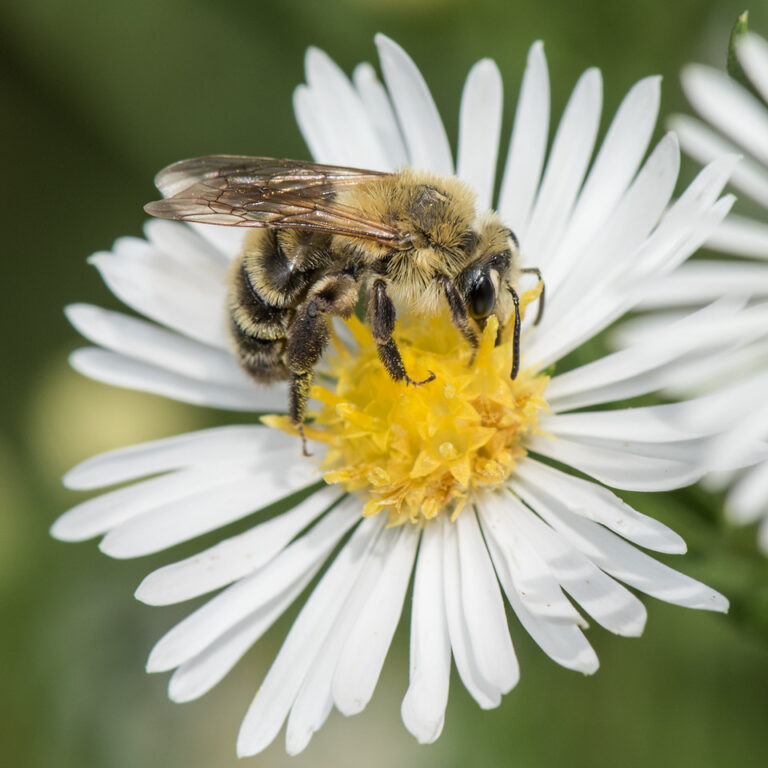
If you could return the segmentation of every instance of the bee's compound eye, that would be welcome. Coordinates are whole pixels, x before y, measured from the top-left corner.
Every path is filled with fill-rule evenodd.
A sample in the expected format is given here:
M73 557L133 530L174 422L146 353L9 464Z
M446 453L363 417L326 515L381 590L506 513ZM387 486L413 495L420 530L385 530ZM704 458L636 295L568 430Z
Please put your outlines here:
M471 286L468 297L469 310L472 317L477 319L487 317L492 311L494 307L496 299L496 289L490 277L486 273L481 273Z

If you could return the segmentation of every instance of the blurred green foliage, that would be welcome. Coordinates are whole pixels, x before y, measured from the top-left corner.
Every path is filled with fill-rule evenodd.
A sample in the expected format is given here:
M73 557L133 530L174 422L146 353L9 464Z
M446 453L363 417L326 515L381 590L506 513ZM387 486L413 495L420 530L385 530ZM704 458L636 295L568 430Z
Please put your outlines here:
M546 42L556 116L581 70L593 64L604 70L606 122L631 84L649 73L665 74L663 113L685 109L676 74L691 59L725 66L729 30L744 7L729 0L559 1L455 0L280 2L177 0L10 0L0 5L0 93L3 158L3 363L0 434L0 598L2 602L0 740L3 765L112 768L235 765L234 744L239 721L291 618L284 619L212 694L184 707L166 701L163 678L144 676L141 664L153 641L189 608L154 610L135 603L129 594L145 572L168 560L163 555L136 562L109 562L92 544L66 545L50 541L46 530L55 517L80 497L60 489L58 478L71 464L97 451L233 418L84 381L66 368L65 355L79 343L61 315L62 305L79 300L117 306L84 258L123 234L141 234L143 202L153 198L152 175L160 166L182 157L218 152L304 157L307 153L292 117L291 91L302 79L302 54L310 43L326 49L348 72L358 61L374 59L373 34L382 30L402 44L420 65L454 140L463 78L474 60L488 55L498 62L507 85L506 137L527 49L539 37ZM286 759L279 739L257 765L504 765L533 766L763 766L768 748L768 565L755 554L752 531L729 531L722 522L719 497L694 488L672 495L630 498L631 503L677 528L691 544L689 556L666 561L726 592L734 604L729 618L690 612L649 601L649 625L641 641L616 638L595 627L589 632L603 667L594 678L584 678L550 663L511 619L523 680L496 711L481 712L455 679L443 737L433 748L418 748L399 722L399 701L407 683L407 636L401 626L373 703L364 714L348 722L336 714L300 759ZM768 2L751 6L751 28L768 32Z

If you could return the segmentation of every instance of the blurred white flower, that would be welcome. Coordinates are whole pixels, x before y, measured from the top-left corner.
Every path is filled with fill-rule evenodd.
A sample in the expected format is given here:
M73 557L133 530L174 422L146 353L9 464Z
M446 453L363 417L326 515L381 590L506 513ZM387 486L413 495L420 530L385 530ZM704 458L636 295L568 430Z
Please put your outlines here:
M301 752L334 706L347 715L360 712L371 699L412 579L410 685L401 706L404 724L422 743L436 740L443 727L452 657L464 685L482 708L496 707L520 675L503 604L505 594L524 630L560 665L588 674L599 667L580 609L613 633L635 637L643 631L647 609L624 584L656 598L687 607L724 611L728 602L710 588L658 562L638 548L682 554L686 545L674 531L629 507L605 486L636 491L660 491L690 484L702 475L701 459L719 426L701 421L707 400L629 409L583 410L674 385L680 371L730 346L746 322L733 306L717 303L631 347L556 376L549 368L635 305L643 287L675 268L706 239L729 211L733 198L719 196L735 161L723 158L705 168L675 203L670 203L680 164L676 138L667 134L644 161L660 104L659 78L646 78L627 93L591 165L601 114L601 73L591 68L578 79L547 155L550 103L547 64L539 42L530 49L496 209L520 238L524 264L542 267L547 287L547 309L539 326L525 325L521 375L509 380L509 341L497 346L491 321L475 360L447 320L401 321L398 340L407 362L434 369L438 379L428 386L406 388L388 380L365 327L354 321L340 330L335 355L327 358L311 427L314 458L302 457L298 440L266 425L226 426L117 450L86 461L65 476L67 487L84 490L144 479L84 502L58 519L52 534L67 541L104 535L100 548L121 559L157 552L261 511L301 490L305 497L286 511L195 555L150 573L136 592L139 599L154 605L174 603L225 588L166 634L149 655L148 671L173 670L168 695L178 702L196 698L215 685L321 572L242 722L237 752L250 756L268 747L287 719L287 750ZM75 327L98 346L74 352L72 365L90 377L203 405L252 413L285 410L286 388L258 389L234 363L224 325L226 272L242 235L230 229L151 221L144 240L127 238L91 259L115 294L152 322L80 304L67 310ZM382 35L377 42L385 86L366 63L356 69L351 82L325 54L312 48L306 56L307 82L294 95L299 124L316 161L385 170L404 164L462 178L475 189L480 210L492 205L502 109L502 81L494 63L483 59L469 73L462 97L457 165L427 86L406 52Z
M761 440L768 442L768 305L768 71L768 42L751 32L736 45L736 55L757 96L722 71L695 63L684 68L681 79L688 100L706 122L679 114L669 121L679 136L683 150L704 164L720 156L739 154L742 158L731 175L730 183L742 195L757 204L758 219L730 214L707 240L707 247L744 260L694 260L685 264L663 280L641 303L641 308L656 311L625 325L616 335L619 345L635 343L682 313L681 307L695 307L722 296L749 302L743 338L735 339L732 348L686 371L666 392L673 397L697 395L719 390L719 396L710 400L713 409L708 418L718 421L725 434L710 446L711 459L727 456L735 469L710 474L705 480L709 488L721 489L730 486L726 496L726 517L741 525L761 521L758 530L758 547L768 555L768 461L754 462L748 444Z

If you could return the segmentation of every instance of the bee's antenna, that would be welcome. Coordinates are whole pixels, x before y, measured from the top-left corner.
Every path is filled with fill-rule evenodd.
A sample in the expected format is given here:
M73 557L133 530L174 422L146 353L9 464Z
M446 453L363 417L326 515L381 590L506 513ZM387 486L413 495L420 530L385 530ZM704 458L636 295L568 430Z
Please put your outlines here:
M533 325L538 325L543 315L545 306L545 284L539 268L533 267L531 268L525 268L520 271L524 274L535 274L541 284L542 288L539 298L539 304L536 318Z
M514 380L519 372L520 358L520 344L521 322L519 299L518 295L512 286L508 284L508 288L511 294L514 303L515 311L515 315L513 335L513 360L510 378Z

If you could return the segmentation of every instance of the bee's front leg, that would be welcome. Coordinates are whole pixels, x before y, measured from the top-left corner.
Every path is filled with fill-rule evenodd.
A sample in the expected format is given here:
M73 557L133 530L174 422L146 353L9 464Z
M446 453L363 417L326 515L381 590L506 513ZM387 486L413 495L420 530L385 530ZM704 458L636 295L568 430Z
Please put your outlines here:
M452 321L456 327L462 334L475 352L479 345L479 336L469 317L466 306L466 303L453 281L445 275L441 279L443 289L449 308Z
M394 381L400 381L405 380L408 384L421 385L430 382L435 379L435 374L430 371L428 377L420 381L413 380L408 376L398 347L392 336L395 324L396 316L394 305L386 292L386 284L384 280L376 279L372 285L367 304L367 315L373 337L377 345L379 356L385 368Z

